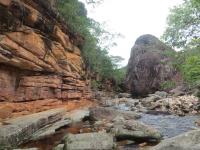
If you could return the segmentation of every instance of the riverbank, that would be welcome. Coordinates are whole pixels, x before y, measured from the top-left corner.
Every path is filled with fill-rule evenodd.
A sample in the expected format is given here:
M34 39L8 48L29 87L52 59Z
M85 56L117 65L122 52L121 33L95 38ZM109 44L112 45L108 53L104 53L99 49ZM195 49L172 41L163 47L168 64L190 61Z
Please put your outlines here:
M13 121L8 121L14 119L9 119L1 125L1 131L9 127L15 127L20 128L20 133L13 132L14 137L23 135L23 139L17 138L21 140L14 143L14 147L27 148L31 148L35 147L41 150L50 150L56 147L60 150L66 149L68 143L68 149L72 149L79 144L88 149L93 149L97 148L94 143L104 143L104 140L97 140L100 139L107 138L112 142L109 144L105 144L103 148L132 149L138 150L141 149L148 149L152 148L163 140L173 138L188 131L199 129L197 124L200 119L197 108L198 104L197 98L191 95L177 96L172 96L164 92L157 92L148 96L149 97L138 99L132 99L130 95L126 93L115 95L98 92L95 97L99 96L98 100L88 101L78 101L70 102L61 108L55 108L63 111L57 115L53 113L51 117L49 112L41 112L38 119L33 115L28 123L27 120L23 124ZM83 143L81 139L78 143L77 139L85 136L88 140ZM11 135L10 130L7 130L6 139ZM25 118L31 115L23 115L21 119ZM58 112L54 109L51 109L51 112ZM159 107L151 107L157 105L158 105L159 102ZM41 122L43 120L47 120L45 123ZM91 138L97 136L96 140ZM184 100L186 103L179 103ZM44 118L54 118L50 120ZM173 100L172 104L169 99ZM29 124L28 129L26 122ZM188 111L184 111L187 107Z

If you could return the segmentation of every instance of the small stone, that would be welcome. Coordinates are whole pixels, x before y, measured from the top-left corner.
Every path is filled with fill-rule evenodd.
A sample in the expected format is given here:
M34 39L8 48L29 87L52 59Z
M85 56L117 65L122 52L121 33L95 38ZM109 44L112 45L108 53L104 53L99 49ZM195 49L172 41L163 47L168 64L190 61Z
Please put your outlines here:
M149 143L145 142L140 144L139 143L139 147L143 147L147 145Z
M54 150L63 150L64 146L64 144L61 144L57 145L57 146L52 149Z
M154 95L157 95L163 98L166 98L168 94L167 92L162 91L158 91L154 93L156 94Z

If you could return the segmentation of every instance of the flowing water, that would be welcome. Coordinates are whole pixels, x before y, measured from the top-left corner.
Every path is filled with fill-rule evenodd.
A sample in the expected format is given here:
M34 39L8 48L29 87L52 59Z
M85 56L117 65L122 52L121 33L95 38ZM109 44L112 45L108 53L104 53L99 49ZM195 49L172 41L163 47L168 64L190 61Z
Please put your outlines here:
M200 116L194 115L186 116L168 115L159 114L159 113L152 115L154 114L148 114L142 113L141 116L142 117L138 120L140 121L155 128L160 131L163 136L163 139L170 138L178 135L185 132L195 129L199 128L195 125L195 121L200 120ZM138 145L133 143L134 144L126 144L122 146L122 149L125 150L140 150L139 146ZM132 110L131 109L127 104L123 103L113 106L117 109L128 111Z
M156 115L146 114L142 114L142 116L139 120L144 123L152 126L157 129L162 133L164 139L165 138L170 138L193 129L195 129L198 127L195 125L195 121L197 121L200 117L198 116L186 116L182 117L173 115Z
M180 134L188 131L194 129L198 128L197 127L195 124L195 121L200 120L200 116L194 115L183 116L171 115L167 115L159 114L159 113L155 115L142 113L141 116L142 117L138 120L140 121L155 128L161 132L163 136L163 138L168 138L176 136ZM124 103L122 103L113 107L115 107L117 109L128 111L132 109Z
M193 129L195 129L198 127L195 125L195 121L199 120L200 116L186 116L182 117L174 115L169 115L157 114L155 115L142 113L141 116L142 117L138 120L148 125L150 125L160 131L163 136L163 138L170 138ZM90 129L90 125L86 120L85 124L84 122L78 123L69 127L65 127L57 131L55 135L47 137L43 139L36 141L31 141L27 143L22 145L21 147L25 148L32 147L37 147L41 149L42 150L50 150L55 146L61 142L61 140L66 133L71 133L76 134L81 132L82 133L92 132L91 127ZM139 149L138 144L128 141L120 141L122 142L118 142L118 147L119 149L128 150L137 150ZM114 107L117 109L124 110L129 112L130 108L124 103Z

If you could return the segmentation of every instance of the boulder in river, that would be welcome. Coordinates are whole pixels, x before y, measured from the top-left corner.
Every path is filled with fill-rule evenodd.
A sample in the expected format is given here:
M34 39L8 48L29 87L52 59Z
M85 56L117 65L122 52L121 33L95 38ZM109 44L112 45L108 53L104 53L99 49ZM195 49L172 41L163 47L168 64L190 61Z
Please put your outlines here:
M162 136L161 135L159 131L153 128L138 121L132 120L115 119L113 125L110 130L115 136L118 139L125 140L142 141L142 142L147 141L160 141Z
M152 93L156 91L161 89L161 85L167 81L171 81L172 79L176 74L177 73L175 69L172 65L173 56L177 55L176 54L174 50L167 46L157 38L155 36L147 34L148 35L143 35L138 38L135 43L131 51L131 55L129 60L126 81L127 88L130 90L133 95L138 96L145 96L150 93Z
M102 150L106 150L104 149L110 150L115 148L114 138L111 134L100 132L98 133L92 133L76 134L77 135L70 134L66 136L65 141L64 150L96 150L94 149Z
M161 143L154 147L149 150L199 150L200 148L200 130L198 129L199 130L190 131L188 132L177 136L169 139L167 139L161 142Z
M134 112L130 111L125 111L117 110L112 108L106 107L93 107L95 108L90 108L90 119L94 121L103 120L112 120L116 117L118 116L122 116L124 118L128 120L129 119L139 119L140 117L140 115Z

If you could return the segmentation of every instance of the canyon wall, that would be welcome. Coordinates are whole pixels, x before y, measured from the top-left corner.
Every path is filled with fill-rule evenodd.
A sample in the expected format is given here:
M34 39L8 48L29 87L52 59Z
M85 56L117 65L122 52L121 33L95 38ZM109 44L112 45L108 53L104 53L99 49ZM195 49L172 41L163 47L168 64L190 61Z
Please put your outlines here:
M83 39L76 34L70 32L67 26L63 22L53 7L53 0L0 0L0 101L5 102L24 102L47 99L59 99L65 101L75 99L89 99L91 94L88 86L89 82L84 77L84 72L83 68L84 66L81 54L80 48L83 43Z

